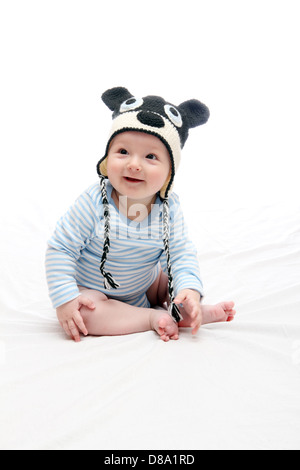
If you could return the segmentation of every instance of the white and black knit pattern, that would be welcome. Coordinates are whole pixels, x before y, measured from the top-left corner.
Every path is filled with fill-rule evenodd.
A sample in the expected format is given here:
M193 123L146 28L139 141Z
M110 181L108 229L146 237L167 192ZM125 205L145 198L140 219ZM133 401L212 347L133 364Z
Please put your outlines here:
M106 185L106 180L104 177L100 177L100 185L102 197L104 213L105 224L104 225L104 235L103 252L101 261L100 266L100 271L104 278L104 285L105 289L116 289L121 286L117 283L114 279L111 274L105 271L104 268L108 253L109 253L110 243L110 219L109 204L107 196Z
M169 223L170 219L169 202L167 197L163 201L163 236L164 248L167 260L168 282L170 301L169 312L173 318L176 323L183 319L181 315L178 306L174 302L174 286L172 270L170 255L169 240Z

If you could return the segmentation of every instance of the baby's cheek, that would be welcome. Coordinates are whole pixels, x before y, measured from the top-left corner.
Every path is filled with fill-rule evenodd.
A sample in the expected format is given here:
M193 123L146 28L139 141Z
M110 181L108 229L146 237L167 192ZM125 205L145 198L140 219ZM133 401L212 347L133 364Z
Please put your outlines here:
M108 177L112 184L121 174L121 165L115 162L111 162L111 163L107 165L107 173Z

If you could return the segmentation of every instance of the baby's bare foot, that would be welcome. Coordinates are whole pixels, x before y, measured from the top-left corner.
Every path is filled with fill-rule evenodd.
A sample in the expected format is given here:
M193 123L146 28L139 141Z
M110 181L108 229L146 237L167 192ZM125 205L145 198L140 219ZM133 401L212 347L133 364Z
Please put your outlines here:
M234 302L230 301L226 301L213 305L202 305L201 308L203 317L202 324L217 322L224 322L233 320L236 313L234 309Z
M164 311L158 310L153 310L151 318L151 326L153 330L155 330L163 341L167 342L171 339L172 340L179 340L178 328L178 324L174 322L174 321L170 315Z

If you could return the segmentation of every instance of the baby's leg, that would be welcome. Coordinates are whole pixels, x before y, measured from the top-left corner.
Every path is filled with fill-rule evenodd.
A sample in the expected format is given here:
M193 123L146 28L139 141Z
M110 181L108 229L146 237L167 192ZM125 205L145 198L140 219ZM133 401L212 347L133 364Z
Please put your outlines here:
M236 312L234 309L234 302L230 301L225 301L214 305L201 305L202 321L202 325L217 322L228 322L234 320ZM183 318L183 320L179 323L179 327L191 327L192 320L190 316L188 315L183 307L180 307L180 312Z
M80 292L93 301L96 307L93 311L83 306L80 311L89 334L98 336L103 335L108 336L123 335L153 330L157 332L164 341L171 339L178 339L178 327L168 313L164 311L155 310L151 308L142 308L133 306L117 300L111 299L99 291L80 287Z
M146 294L150 303L152 307L159 306L164 307L166 302L168 303L169 299L168 288L168 278L161 268L158 276L152 285L151 285Z
M234 310L234 301L224 301L214 305L202 305L201 310L202 308L202 316L203 314L202 324L205 324L217 322L228 322L234 320L235 315L237 310Z

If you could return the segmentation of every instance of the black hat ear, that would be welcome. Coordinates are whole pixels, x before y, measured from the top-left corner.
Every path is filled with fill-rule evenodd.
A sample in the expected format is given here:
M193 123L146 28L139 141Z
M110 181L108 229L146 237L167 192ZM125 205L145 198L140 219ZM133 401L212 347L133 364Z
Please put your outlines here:
M177 107L185 116L185 120L187 123L189 128L197 127L198 126L204 124L208 121L210 114L208 107L199 101L195 99L190 100L186 101L181 104Z
M116 87L111 89L110 89L103 93L102 98L103 101L110 110L113 111L117 109L123 102L134 96L125 88L123 87Z

